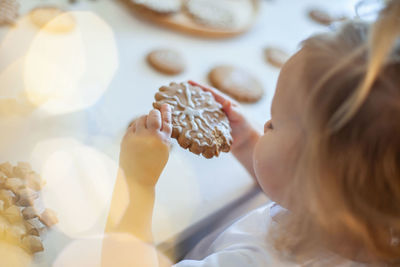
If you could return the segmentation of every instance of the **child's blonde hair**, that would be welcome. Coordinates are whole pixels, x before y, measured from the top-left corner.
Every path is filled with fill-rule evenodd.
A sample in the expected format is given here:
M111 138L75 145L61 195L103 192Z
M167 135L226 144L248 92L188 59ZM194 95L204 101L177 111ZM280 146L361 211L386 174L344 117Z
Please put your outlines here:
M291 213L278 228L277 234L273 234L275 247L290 254L311 257L310 252L314 252L323 246L334 247L342 253L357 259L358 255L368 255L373 262L394 264L400 262L400 44L400 0L391 0L381 13L376 23L372 26L359 22L347 23L337 34L326 34L313 37L303 43L307 64L304 70L304 80L308 97L306 121L306 141L298 161L298 174L288 197L294 202Z

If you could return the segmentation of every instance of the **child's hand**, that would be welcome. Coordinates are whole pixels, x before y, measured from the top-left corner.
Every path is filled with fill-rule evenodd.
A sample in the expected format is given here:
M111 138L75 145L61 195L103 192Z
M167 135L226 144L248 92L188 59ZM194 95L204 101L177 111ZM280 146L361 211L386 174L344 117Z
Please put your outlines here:
M214 89L199 84L193 81L188 81L191 85L200 87L205 91L212 93L216 101L222 105L224 111L229 119L232 130L233 143L231 148L233 153L238 152L241 148L246 146L255 139L258 139L259 135L255 129L251 125L240 111L240 108L238 103L229 97L222 93Z
M139 118L132 123L128 129L121 143L120 162L120 166L124 172L128 182L134 182L137 184L148 186L155 186L162 171L168 160L170 139L172 131L171 116L171 108L168 104L164 104L161 108L161 112L155 109L151 110L150 113Z

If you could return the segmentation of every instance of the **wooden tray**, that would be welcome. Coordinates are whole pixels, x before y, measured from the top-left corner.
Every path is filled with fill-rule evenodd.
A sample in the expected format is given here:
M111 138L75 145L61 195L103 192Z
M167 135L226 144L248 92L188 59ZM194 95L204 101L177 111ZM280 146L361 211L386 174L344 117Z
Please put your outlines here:
M249 30L253 25L259 12L259 0L248 0L249 6L252 10L252 13L246 22L237 27L230 29L221 29L209 27L196 23L184 9L183 7L179 13L168 15L161 15L151 11L139 5L135 4L130 0L119 0L124 4L129 8L130 8L134 15L151 22L167 28L192 35L210 38L227 38L239 35Z

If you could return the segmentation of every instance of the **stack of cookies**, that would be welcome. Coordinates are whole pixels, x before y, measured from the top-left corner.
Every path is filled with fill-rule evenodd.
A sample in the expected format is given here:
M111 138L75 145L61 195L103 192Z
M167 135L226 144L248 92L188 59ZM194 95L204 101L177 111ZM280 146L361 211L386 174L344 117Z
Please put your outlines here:
M43 181L37 173L33 171L29 163L24 162L20 162L15 166L7 162L0 165L0 241L7 242L21 247L31 254L44 250L41 237L48 228L58 222L56 215L52 210L46 209L40 213L35 204L39 199L39 193L43 185Z
M135 5L143 10L143 11L162 16L166 16L181 13L187 16L194 22L200 25L207 27L221 29L225 29L234 28L238 22L237 9L233 6L238 3L226 0L219 0L217 1L211 0L137 0L130 0ZM236 2L246 2L249 0L241 0Z
M244 32L252 26L258 10L258 0L199 0L120 0L125 2L137 15L161 25L166 26L175 30L183 31L187 33L209 37L230 37Z

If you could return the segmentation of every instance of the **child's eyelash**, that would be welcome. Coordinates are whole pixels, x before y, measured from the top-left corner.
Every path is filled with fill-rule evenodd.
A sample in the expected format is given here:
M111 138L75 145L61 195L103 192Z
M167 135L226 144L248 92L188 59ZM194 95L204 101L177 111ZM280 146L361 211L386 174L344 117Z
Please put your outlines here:
M274 129L273 125L271 120L267 122L266 121L265 128L265 129L269 129L270 130Z

